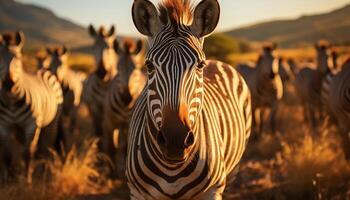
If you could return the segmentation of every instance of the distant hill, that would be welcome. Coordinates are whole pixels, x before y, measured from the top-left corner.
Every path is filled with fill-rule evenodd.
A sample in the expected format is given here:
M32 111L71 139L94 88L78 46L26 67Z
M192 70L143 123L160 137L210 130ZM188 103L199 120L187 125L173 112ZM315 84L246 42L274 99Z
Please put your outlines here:
M25 49L41 47L51 44L65 44L71 47L76 47L85 46L89 44L91 40L86 29L67 20L57 17L54 13L47 9L32 5L28 5L17 2L13 0L0 0L0 32L7 31L13 31L21 28L25 33L26 37Z
M339 44L350 42L350 5L333 11L329 13L327 13L309 16L303 16L294 20L280 20L262 23L229 31L226 33L235 37L255 41L264 41L269 40L277 42L282 46L287 47L298 46L307 44L311 44L320 39L326 39Z

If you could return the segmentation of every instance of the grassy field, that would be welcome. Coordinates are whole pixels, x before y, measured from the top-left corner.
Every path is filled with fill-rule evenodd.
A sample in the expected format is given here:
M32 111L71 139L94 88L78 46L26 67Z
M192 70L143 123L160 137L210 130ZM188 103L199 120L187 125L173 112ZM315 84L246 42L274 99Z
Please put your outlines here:
M327 120L320 122L316 131L311 131L308 125L303 118L301 106L292 83L286 83L287 92L284 98L280 103L280 108L278 112L278 132L274 135L267 131L256 140L251 140L241 163L239 172L234 185L229 188L232 192L225 194L225 199L235 200L302 199L328 199L341 200L350 198L350 165L345 159L341 150L339 132L336 126ZM109 179L106 175L105 166L109 163L105 156L97 152L96 140L91 136L91 120L85 106L82 106L79 111L78 131L72 136L75 146L61 158L52 151L52 159L44 161L49 178L44 178L40 176L35 177L33 185L26 184L23 178L15 182L3 183L0 187L0 199L15 200L39 200L50 199L57 200L106 199L128 199L128 191L126 186L122 181ZM70 58L70 64L73 68L87 72L92 72L94 63L91 56L83 54L73 54ZM311 49L279 50L277 54L288 58L309 59L315 57L315 52ZM228 56L233 64L257 59L258 53L248 53L250 54L232 55ZM31 68L35 67L35 60L26 55L26 64ZM350 49L344 47L337 49L345 58Z

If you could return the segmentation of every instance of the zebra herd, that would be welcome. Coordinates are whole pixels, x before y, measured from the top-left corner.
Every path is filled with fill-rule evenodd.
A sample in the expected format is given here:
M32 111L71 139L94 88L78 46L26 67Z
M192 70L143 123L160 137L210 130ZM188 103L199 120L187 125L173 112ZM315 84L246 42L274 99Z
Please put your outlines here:
M293 82L304 107L304 116L313 128L327 113L340 128L345 154L350 161L350 83L350 59L341 67L336 64L337 56L326 41L320 42L316 44L317 55L317 66L300 68L291 60L286 61L274 54L277 45L266 44L255 66L241 64L235 68L219 61L207 60L203 48L204 39L215 30L220 17L220 7L217 0L203 0L195 7L187 0L163 0L157 7L148 0L134 0L132 11L133 21L138 31L148 38L149 47L144 59L141 55L144 49L142 41L125 40L120 45L113 25L108 31L103 26L97 30L90 24L88 31L94 40L93 50L96 66L96 71L87 76L69 68L67 47L47 49L47 57L38 58L38 71L34 74L26 71L22 62L22 49L24 42L24 34L20 31L13 33L0 35L0 168L10 176L15 176L18 172L18 165L12 155L11 139L15 137L20 144L28 180L30 183L33 170L30 162L35 158L44 158L49 156L49 147L58 151L62 148L67 149L72 145L70 139L76 128L77 115L80 104L86 104L92 119L94 136L100 139L99 150L108 155L116 166L115 172L118 177L127 179L131 199L222 199L222 195L232 182L251 133L261 133L263 129L264 113L269 110L269 122L271 131L276 132L276 115L279 103L285 93L285 81Z

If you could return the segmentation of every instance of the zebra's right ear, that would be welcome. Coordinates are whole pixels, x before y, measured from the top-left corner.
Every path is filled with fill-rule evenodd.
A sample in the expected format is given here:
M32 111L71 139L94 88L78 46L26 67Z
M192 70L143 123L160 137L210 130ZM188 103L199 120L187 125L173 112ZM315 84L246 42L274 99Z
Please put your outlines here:
M53 50L47 47L46 49L46 53L49 55L53 55L54 52L52 51Z
M140 33L147 36L152 37L158 32L161 25L161 22L159 18L157 9L156 8L150 1L146 0L135 0L132 7L132 15L133 21L136 27Z
M136 47L133 53L135 55L139 54L142 50L143 46L143 41L142 40L138 40L136 46Z
M122 50L119 45L119 43L117 39L115 39L113 43L113 47L116 53L119 54L120 54Z
M95 37L97 36L97 33L95 29L91 23L88 28L90 36Z
M194 17L193 22L191 26L191 29L195 35L196 34L199 37L205 37L210 34L214 31L218 23L220 16L220 6L217 0L202 0L197 6L194 12Z

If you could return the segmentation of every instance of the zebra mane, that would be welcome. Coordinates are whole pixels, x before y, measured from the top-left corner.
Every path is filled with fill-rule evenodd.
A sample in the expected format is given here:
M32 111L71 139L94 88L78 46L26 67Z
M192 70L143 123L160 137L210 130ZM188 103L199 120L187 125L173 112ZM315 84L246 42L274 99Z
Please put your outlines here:
M133 40L129 39L124 39L123 44L124 51L127 53L130 53L135 47L135 42L134 44Z
M193 19L193 8L191 5L190 0L163 0L158 6L158 7L160 14L160 20L161 20L163 24L167 24L170 20L171 24L175 27L180 24L186 25L190 25Z

